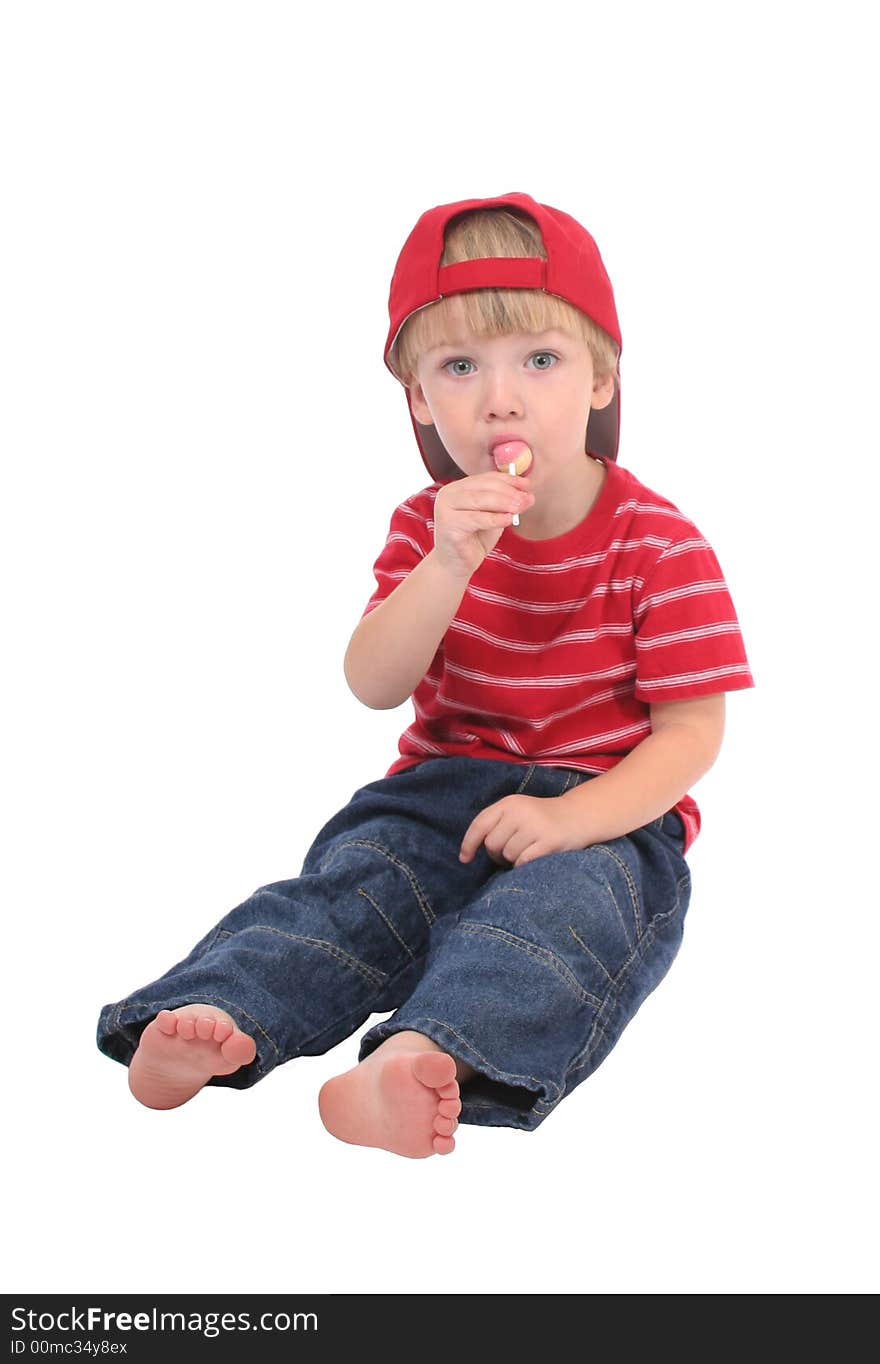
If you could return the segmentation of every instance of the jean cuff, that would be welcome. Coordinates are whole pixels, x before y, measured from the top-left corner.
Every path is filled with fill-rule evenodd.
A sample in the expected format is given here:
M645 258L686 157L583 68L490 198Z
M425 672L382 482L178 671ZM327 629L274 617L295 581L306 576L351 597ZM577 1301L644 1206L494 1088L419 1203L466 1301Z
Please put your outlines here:
M510 1127L528 1131L535 1130L564 1095L555 1083L531 1076L516 1075L500 1070L455 1029L440 1020L418 1016L401 1019L396 1016L378 1024L361 1037L357 1061L362 1061L390 1036L403 1031L416 1031L428 1037L454 1058L472 1066L478 1073L461 1085L460 1094L462 1108L458 1121L465 1124Z
M249 1088L270 1072L281 1059L273 1042L257 1023L232 1001L209 994L194 995L191 991L178 996L172 994L164 995L160 1002L132 997L104 1007L100 1014L96 1038L98 1047L105 1055L128 1066L138 1046L141 1035L148 1024L163 1009L172 1010L187 1004L209 1004L228 1014L242 1031L254 1039L257 1050L255 1060L228 1075L212 1076L206 1083L217 1087Z

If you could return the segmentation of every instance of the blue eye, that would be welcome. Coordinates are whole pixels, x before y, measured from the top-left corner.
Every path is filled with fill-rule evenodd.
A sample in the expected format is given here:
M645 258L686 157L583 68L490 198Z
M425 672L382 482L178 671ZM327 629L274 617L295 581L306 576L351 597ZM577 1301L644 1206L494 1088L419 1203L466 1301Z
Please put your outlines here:
M463 357L459 357L448 360L441 367L442 370L448 370L450 366L459 365L464 365L473 367L473 362ZM550 352L538 352L529 358L531 360L544 359L549 360L555 363L559 357ZM539 371L546 370L554 366L541 364L543 365L537 366ZM462 371L458 370L458 375L466 378L470 371Z

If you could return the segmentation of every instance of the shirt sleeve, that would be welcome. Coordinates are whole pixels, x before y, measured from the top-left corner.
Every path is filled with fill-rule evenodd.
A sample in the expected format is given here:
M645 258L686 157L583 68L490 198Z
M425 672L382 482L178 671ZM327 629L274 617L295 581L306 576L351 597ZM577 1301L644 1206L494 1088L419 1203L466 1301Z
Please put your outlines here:
M361 619L388 597L391 593L433 547L433 522L428 520L428 509L421 504L421 494L395 508L385 544L374 565L373 570L377 585L364 609Z
M635 698L650 704L686 700L755 686L736 612L716 554L696 527L691 527L689 534L664 548L639 591L634 591L636 662Z

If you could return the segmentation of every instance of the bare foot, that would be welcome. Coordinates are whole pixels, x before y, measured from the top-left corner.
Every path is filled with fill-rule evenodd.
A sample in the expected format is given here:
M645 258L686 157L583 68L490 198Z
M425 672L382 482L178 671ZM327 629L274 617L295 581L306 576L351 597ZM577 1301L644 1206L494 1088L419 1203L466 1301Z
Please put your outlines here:
M419 1050L388 1046L397 1039L392 1037L354 1068L324 1083L319 1093L319 1111L325 1127L336 1137L349 1143L382 1148L412 1159L451 1153L456 1145L453 1136L461 1108L455 1058L435 1048Z
M130 1092L144 1105L156 1109L167 1109L182 1105L195 1095L213 1075L227 1075L253 1060L257 1052L253 1039L240 1031L232 1019L223 1011L210 1005L197 1003L183 1006L172 1011L162 1010L145 1028L128 1070Z

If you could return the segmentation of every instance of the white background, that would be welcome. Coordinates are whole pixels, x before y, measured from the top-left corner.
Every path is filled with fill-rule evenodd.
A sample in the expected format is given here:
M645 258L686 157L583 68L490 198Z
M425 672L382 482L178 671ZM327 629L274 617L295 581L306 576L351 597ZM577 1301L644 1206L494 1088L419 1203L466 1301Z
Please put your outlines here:
M877 877L873 546L877 485L876 78L864 4L639 5L315 5L103 2L6 4L0 12L3 663L3 921L6 993L7 1291L762 1293L874 1291ZM705 825L691 856L694 892L680 958L606 1062L533 1133L460 1126L454 1155L417 1162L335 1141L321 1126L315 1098L323 1080L356 1063L359 1033L328 1055L290 1063L248 1092L213 1089L170 1114L142 1109L93 1040L99 1008L155 978L258 885L295 875L316 832L359 786L385 774L412 709L371 713L348 692L341 665L395 506L427 483L400 388L382 364L389 279L405 236L428 206L517 190L571 213L594 233L614 284L623 334L621 463L691 516L716 549L734 596L757 688L730 696L723 754L695 791Z

